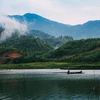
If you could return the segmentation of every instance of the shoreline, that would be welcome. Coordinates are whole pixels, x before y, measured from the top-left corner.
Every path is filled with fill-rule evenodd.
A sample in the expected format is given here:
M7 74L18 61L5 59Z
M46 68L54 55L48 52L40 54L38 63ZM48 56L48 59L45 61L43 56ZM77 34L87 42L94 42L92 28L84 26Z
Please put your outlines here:
M32 62L34 63L29 63L15 64L1 64L0 66L0 70L9 69L7 70L12 69L17 69L15 70L20 69L54 69L69 70L100 70L100 62L98 63L76 63L62 62Z

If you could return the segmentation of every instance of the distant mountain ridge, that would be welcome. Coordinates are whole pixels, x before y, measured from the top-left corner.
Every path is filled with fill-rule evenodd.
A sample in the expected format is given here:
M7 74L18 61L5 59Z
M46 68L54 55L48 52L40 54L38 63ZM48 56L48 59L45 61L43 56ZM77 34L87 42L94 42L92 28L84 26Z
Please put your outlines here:
M65 26L65 29L67 25L65 24L60 23L53 21L50 20L36 14L27 13L21 16L22 15L13 15L11 16L9 15L10 18L14 18L18 21L22 23L25 23L23 22L27 23L29 31L30 30L38 30L42 31L51 35L57 36L62 34L64 30L60 30L62 29L61 28L63 29ZM68 26L69 28L69 25Z
M71 26L73 25L70 25L59 23L55 21L52 21L36 14L28 13L25 14L21 16L22 15L9 15L10 18L14 18L18 21L22 23L25 23L23 22L27 23L29 31L30 30L39 30L54 36L64 35L65 36L71 36L75 39L88 38L95 38L100 37L100 20L89 21L83 24L75 25Z

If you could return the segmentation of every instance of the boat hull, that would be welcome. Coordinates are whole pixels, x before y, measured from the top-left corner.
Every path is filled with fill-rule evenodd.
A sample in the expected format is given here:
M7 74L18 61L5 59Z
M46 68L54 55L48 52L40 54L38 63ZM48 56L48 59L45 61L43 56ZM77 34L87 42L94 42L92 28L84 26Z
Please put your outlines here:
M76 72L72 72L68 71L67 74L82 74L82 71Z

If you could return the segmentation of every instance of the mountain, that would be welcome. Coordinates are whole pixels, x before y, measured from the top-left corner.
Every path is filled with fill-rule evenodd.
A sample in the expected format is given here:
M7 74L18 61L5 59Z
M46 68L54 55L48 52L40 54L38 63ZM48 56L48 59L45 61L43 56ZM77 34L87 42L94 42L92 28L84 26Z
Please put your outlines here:
M65 33L66 26L69 27L69 25L67 25L53 21L50 20L36 14L28 13L24 14L23 16L19 15L13 15L11 16L9 15L10 18L14 18L18 21L22 23L25 23L23 22L27 23L29 31L30 30L38 30L42 31L51 35L57 36L62 34Z
M100 20L95 20L93 21L89 21L85 23L80 25L76 25L72 27L72 29L71 34L74 36L72 37L76 37L76 39L80 39L85 38L83 39L92 38L99 38L100 36ZM72 31L73 31L73 32L72 33Z
M48 33L50 35L57 36L61 35L66 36L71 36L75 39L90 38L95 38L100 37L100 20L89 21L83 24L75 25L71 25L59 23L48 19L43 17L36 14L28 13L25 14L21 16L22 15L9 15L10 18L14 18L18 21L22 23L27 23L28 29L31 30L39 30L43 32ZM65 17L64 18L65 20Z

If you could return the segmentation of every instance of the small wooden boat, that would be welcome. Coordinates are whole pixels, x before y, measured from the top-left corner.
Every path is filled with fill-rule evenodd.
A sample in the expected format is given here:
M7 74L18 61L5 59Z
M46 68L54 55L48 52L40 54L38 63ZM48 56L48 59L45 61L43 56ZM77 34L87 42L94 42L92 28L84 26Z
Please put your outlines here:
M82 71L72 72L71 73L69 69L67 72L67 74L82 74Z

